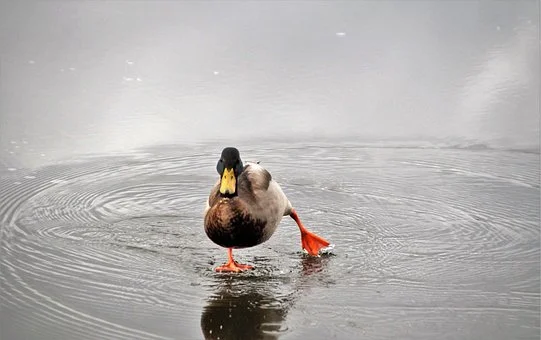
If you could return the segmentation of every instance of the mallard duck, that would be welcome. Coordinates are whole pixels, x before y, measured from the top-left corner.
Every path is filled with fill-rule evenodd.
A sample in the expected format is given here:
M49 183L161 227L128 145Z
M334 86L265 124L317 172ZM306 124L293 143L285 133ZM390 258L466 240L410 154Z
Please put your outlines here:
M228 253L228 262L214 269L219 272L228 271L237 272L254 268L250 265L237 263L233 257L232 249L252 247L260 244L266 241L273 235L283 216L288 215L294 219L299 228L301 235L301 245L310 255L317 256L322 248L329 246L329 242L306 229L295 210L277 182L272 177L266 169L257 163L247 163L243 165L239 151L233 147L226 147L222 152L216 168L220 178L211 190L204 214L204 228L207 236L216 244L227 249Z

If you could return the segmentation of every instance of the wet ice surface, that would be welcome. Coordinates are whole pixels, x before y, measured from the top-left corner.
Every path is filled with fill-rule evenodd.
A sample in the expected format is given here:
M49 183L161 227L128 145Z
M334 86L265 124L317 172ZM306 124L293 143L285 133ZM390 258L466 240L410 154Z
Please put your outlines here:
M239 261L255 265L256 270L236 275L215 273L212 269L226 260L226 252L208 241L202 228L202 214L206 197L217 176L214 169L219 150L216 146L164 147L128 155L90 158L30 170L2 169L0 186L1 250L1 339L115 338L120 339L239 339L325 339L329 338L350 339L534 339L540 332L539 154L507 151L322 145L293 147L280 144L240 148L244 160L260 160L280 183L308 228L335 244L333 251L316 259L302 254L297 226L286 217L272 239L257 248L235 251Z

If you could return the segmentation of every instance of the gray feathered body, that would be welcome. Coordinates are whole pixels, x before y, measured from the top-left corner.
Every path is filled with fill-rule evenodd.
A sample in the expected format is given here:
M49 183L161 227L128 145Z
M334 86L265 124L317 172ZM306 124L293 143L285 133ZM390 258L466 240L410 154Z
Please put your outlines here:
M243 248L255 246L268 240L274 233L283 216L291 213L292 206L277 182L273 180L271 174L259 164L247 163L243 171L237 178L237 196L223 197L219 193L220 181L214 186L209 196L204 216L204 225L206 234L214 243L227 248Z

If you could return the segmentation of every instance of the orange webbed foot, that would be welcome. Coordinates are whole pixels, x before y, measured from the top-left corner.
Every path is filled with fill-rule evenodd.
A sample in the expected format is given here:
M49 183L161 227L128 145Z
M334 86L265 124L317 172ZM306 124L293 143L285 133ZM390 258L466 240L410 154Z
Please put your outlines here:
M245 264L240 264L236 262L232 261L234 262L229 262L223 265L216 268L215 267L215 271L220 272L239 272L253 269L253 266Z
M302 248L306 250L310 255L314 256L318 256L319 252L322 248L328 247L330 244L327 240L307 230L304 226L297 214L295 210L291 210L290 216L294 219L298 226L301 233L301 240Z
M321 237L309 231L305 230L304 232L301 232L301 238L302 248L306 250L309 254L313 256L317 256L320 250L331 245L328 241Z
M220 272L239 272L253 269L253 266L245 264L241 264L235 261L234 261L231 248L228 248L228 262L225 264L216 268L215 267L215 271Z

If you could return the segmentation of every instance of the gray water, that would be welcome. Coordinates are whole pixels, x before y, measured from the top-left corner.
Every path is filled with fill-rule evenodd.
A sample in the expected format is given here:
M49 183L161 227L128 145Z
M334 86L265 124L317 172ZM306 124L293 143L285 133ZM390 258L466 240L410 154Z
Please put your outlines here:
M316 259L302 254L298 232L293 220L284 220L275 236L262 246L237 251L238 260L254 264L257 269L238 275L217 274L212 269L226 260L226 252L207 240L202 228L202 210L210 186L216 179L214 164L217 152L206 146L160 148L121 157L94 158L27 171L15 171L2 175L2 328L2 339L112 338L243 339L267 338L304 339L404 338L533 339L539 335L539 255L539 154L488 150L431 149L322 144L293 147L275 143L263 148L242 147L246 159L260 160L280 182L308 227L333 242L336 248Z
M540 334L540 292L539 15L539 1L441 2L60 2L0 3L0 339L451 339L538 339ZM302 253L296 224L286 216L272 239L257 247L236 251L237 260L254 265L255 270L236 275L215 273L212 269L226 260L226 253L204 235L202 216L207 196L217 177L214 167L222 147L236 145L245 161L260 161L281 185L309 229L331 241L335 247L315 258Z

